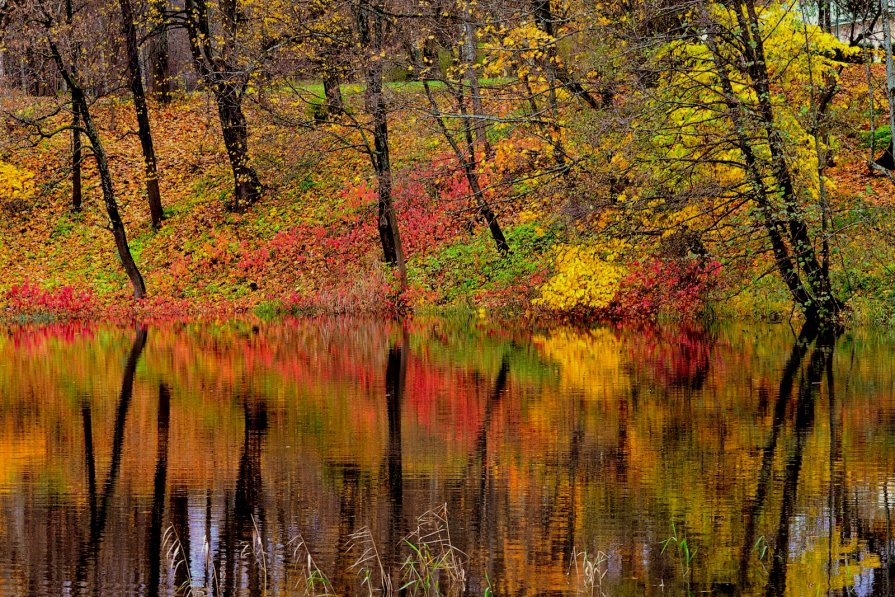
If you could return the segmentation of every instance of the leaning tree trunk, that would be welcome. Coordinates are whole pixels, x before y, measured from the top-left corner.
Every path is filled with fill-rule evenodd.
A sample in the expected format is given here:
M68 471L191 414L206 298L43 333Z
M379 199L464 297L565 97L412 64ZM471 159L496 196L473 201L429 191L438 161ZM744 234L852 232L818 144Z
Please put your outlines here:
M123 24L123 29L126 41L129 85L132 93L138 124L138 134L141 144L144 162L144 174L152 225L155 230L160 228L164 217L159 187L156 158L151 131L139 57L133 9L130 0L119 0Z
M72 134L71 138L72 152L71 158L72 176L72 188L71 207L73 212L81 212L83 203L82 178L81 164L82 160L81 125L81 119L78 106L72 101Z
M76 87L72 91L75 102L79 105L86 131L98 168L103 197L111 228L121 262L131 282L136 300L146 297L146 290L145 283L130 251L125 228L118 207L114 192L107 154L105 152L98 133L93 123L83 91Z
M234 199L231 209L236 212L243 212L260 198L261 190L261 185L256 173L250 163L248 155L248 135L247 122L242 110L241 99L235 86L228 84L216 84L213 89L219 113L224 141L234 178Z
M779 226L792 248L794 258L805 275L804 286L811 298L801 304L808 322L824 324L836 322L844 306L833 294L828 268L819 261L807 224L804 209L799 205L792 173L788 163L785 142L775 122L773 105L771 101L770 78L754 0L745 0L746 17L741 11L737 11L743 43L747 53L747 69L757 100L757 117L767 139L771 169L780 197L785 216Z
M452 149L462 168L477 208L477 212L487 223L498 252L504 256L510 254L510 247L499 223L497 216L488 203L480 182L475 151L476 140L473 135L473 129L467 109L463 84L456 85L447 80L443 81L450 91L455 101L463 122L463 131L466 144L465 151L460 145L445 122L444 116L432 91L425 66L418 58L417 54L412 47L407 47L411 61L422 75L423 89L432 111L432 115L443 136Z

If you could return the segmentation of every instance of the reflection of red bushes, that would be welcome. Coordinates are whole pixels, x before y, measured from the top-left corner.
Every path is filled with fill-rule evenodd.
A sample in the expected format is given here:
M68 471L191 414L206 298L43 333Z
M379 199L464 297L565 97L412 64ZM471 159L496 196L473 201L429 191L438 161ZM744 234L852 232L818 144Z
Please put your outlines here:
M611 318L625 320L648 320L655 319L661 310L683 319L692 319L699 315L704 308L709 292L717 286L717 276L721 265L716 261L704 261L693 259L674 260L652 259L637 262L629 268L629 272L621 282L620 288L607 311Z
M65 344L70 344L79 339L89 339L94 336L95 324L83 321L53 322L45 325L34 325L14 326L10 327L7 333L17 352L32 354L40 352L48 342L55 342Z
M711 358L716 341L702 329L686 326L658 327L647 325L640 328L633 334L627 334L624 341L636 370L646 374L663 388L684 388L699 389L704 383L711 367L721 366L720 358Z
M96 310L96 303L92 292L88 290L77 290L70 286L63 286L50 290L42 288L39 284L26 282L22 284L14 286L6 292L4 298L8 307L14 314L28 316L47 315L60 318L76 318L88 316Z

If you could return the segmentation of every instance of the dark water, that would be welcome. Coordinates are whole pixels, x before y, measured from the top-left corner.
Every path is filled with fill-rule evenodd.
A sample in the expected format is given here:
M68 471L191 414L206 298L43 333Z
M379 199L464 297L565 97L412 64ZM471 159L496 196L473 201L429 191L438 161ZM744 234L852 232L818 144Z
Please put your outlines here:
M116 328L83 326L21 327L0 331L0 595L183 595L185 583L223 595L303 595L307 587L308 553L338 594L368 594L359 560L367 544L352 534L366 526L395 589L403 585L401 565L413 552L404 541L425 511L445 506L453 554L465 572L465 594L597 594L886 595L895 591L891 513L895 503L895 341L878 332L857 330L836 339L795 336L789 327L530 330L483 321L413 320L402 325L330 319L269 324L234 323ZM382 587L381 571L373 565L370 584ZM440 571L441 590L459 589Z

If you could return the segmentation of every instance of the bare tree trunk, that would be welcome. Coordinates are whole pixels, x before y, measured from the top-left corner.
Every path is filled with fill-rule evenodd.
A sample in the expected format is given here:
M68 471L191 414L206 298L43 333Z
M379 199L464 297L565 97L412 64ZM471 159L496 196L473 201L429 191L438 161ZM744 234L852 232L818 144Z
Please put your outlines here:
M476 140L483 149L487 159L492 159L494 152L486 134L485 124L483 119L484 111L478 76L475 68L476 52L475 30L471 18L471 14L467 10L465 23L461 24L463 40L463 60L466 65L466 77L469 85L475 125Z
M248 133L247 122L243 112L237 89L230 85L220 84L213 89L217 103L224 141L234 178L235 188L235 193L232 210L236 212L242 212L259 200L261 193L261 184L254 169L250 166L248 154Z
M239 81L242 77L229 71L236 69L227 64L226 60L214 57L209 40L211 33L208 17L208 8L204 0L185 0L186 22L193 61L197 71L215 97L224 141L234 178L234 200L229 209L236 212L242 212L260 199L262 187L255 171L250 162L248 152L248 126L242 107L242 93L246 83ZM227 38L235 41L238 17L235 0L221 2L224 34Z
M370 50L365 75L366 83L365 106L372 119L374 146L371 157L378 181L378 228L385 261L397 268L402 288L406 288L406 268L401 240L392 199L392 177L387 116L387 108L383 91L383 71L382 54L384 50L384 28L383 17L370 6L368 0L361 0L356 15L361 46Z
M130 0L119 0L127 49L128 73L129 85L132 93L138 124L138 134L141 144L144 162L144 174L152 225L155 230L160 229L164 217L159 187L156 159L142 78L133 9Z
M340 86L340 81L337 74L327 70L323 78L323 83L325 99L325 112L328 117L334 117L344 113L344 104Z
M94 126L85 100L82 92L78 90L81 111L92 150L98 167L105 206L109 219L111 228L121 262L131 282L134 292L134 298L141 299L146 296L146 290L145 283L130 251L125 228L118 208L107 157L98 134Z
M146 293L145 283L129 249L126 232L118 208L107 157L98 132L94 126L84 92L78 85L66 67L58 48L51 40L49 44L53 59L70 90L73 105L77 106L77 110L81 115L92 152L98 167L105 206L120 259L134 289L134 298L139 299L145 298Z
M889 116L890 136L895 135L895 65L893 65L891 24L891 13L889 7L889 0L880 0L884 50L886 63L886 91ZM895 137L887 149L887 153L877 160L877 163L890 170L895 169Z
M71 141L72 153L72 194L71 207L73 212L81 212L83 203L82 180L82 175L81 164L82 160L81 121L79 106L72 101L72 137Z
M170 75L168 35L165 13L166 5L166 0L154 0L152 6L157 25L159 29L149 42L149 52L150 88L154 98L161 103L169 103L172 98L172 83Z
M82 178L81 162L82 158L81 127L81 119L78 105L73 100L71 104L72 114L72 137L71 141L72 157L72 192L71 207L73 212L81 212L83 203ZM71 27L74 12L71 0L66 0L66 24ZM76 76L77 70L76 63L72 68Z

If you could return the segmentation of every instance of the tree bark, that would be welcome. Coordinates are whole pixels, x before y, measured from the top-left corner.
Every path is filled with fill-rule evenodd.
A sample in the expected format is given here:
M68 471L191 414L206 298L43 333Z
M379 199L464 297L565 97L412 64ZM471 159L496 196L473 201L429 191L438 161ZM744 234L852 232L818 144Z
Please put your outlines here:
M247 122L242 110L241 101L237 89L230 85L221 84L215 87L214 92L221 122L224 141L235 182L234 200L231 209L236 212L243 212L258 200L261 194L261 184L254 169L250 166L248 154L248 135Z
M72 101L72 136L71 140L72 152L72 194L71 207L73 212L81 212L83 203L82 176L81 161L82 163L81 120L79 107Z
M166 0L154 0L152 6L159 29L149 42L149 63L150 75L149 79L151 92L156 101L166 104L172 100L172 83L170 73L168 33L165 14Z
M337 74L327 71L324 75L323 82L325 101L325 113L330 118L344 114L344 104L340 86L340 81Z
M382 58L384 50L384 25L382 15L373 9L367 0L361 0L356 12L356 16L361 47L368 48L370 53L365 72L366 87L365 98L365 108L372 118L374 147L370 157L377 175L378 187L378 229L384 256L384 261L397 268L402 289L406 287L406 268L401 240L392 199L392 177L388 131L387 108L383 91L383 69Z
M129 84L133 97L138 125L138 134L143 155L145 182L153 230L158 230L161 226L164 217L160 193L156 159L140 65L133 9L130 0L119 0L123 26L123 30L126 40Z
M199 75L215 97L224 141L234 178L234 199L229 209L236 212L243 212L260 199L262 187L256 173L249 160L247 122L242 109L242 93L246 84L241 73L232 73L235 67L231 67L223 57L215 57L209 42L211 31L208 19L208 10L205 0L185 0L186 23L194 65ZM235 0L220 3L224 33L228 39L235 40L238 17Z

